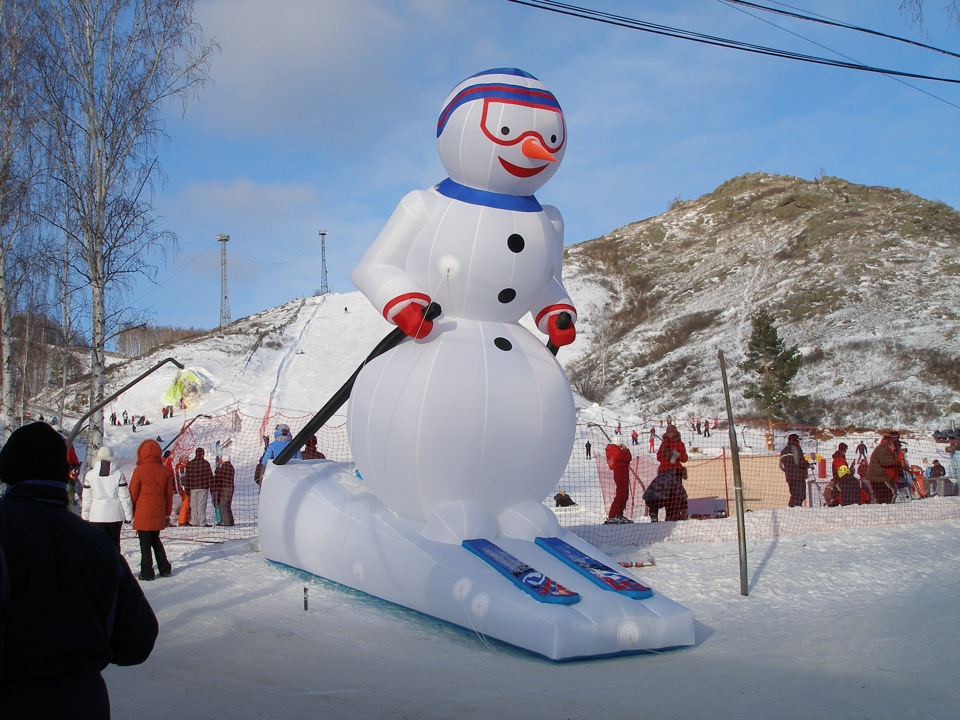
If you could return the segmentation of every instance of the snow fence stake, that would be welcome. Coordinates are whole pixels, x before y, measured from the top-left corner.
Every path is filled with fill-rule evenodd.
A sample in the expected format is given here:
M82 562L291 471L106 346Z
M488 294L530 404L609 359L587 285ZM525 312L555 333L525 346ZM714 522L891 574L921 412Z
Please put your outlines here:
M747 563L745 528L744 503L737 439L729 392L724 356L722 350L718 350L717 356L719 363L728 421L728 431L730 436L732 469L734 478L735 500L735 507L737 522L740 569L740 591L743 596L748 596Z

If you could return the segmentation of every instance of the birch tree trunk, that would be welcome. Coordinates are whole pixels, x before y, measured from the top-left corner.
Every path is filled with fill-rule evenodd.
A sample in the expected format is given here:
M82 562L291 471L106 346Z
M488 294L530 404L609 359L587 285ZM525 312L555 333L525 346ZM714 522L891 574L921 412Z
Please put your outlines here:
M150 194L151 183L159 171L155 146L165 137L161 113L170 98L185 101L208 82L207 65L217 45L205 45L194 17L194 0L46 0L38 10L43 36L38 52L42 91L47 103L54 176L68 205L65 212L47 217L78 250L72 269L90 288L91 336L89 409L94 410L87 441L99 448L103 439L103 408L97 409L106 395L105 349L128 309L123 306L122 295L135 275L152 275L156 269L147 261L153 250L162 253L176 242L172 233L156 229Z

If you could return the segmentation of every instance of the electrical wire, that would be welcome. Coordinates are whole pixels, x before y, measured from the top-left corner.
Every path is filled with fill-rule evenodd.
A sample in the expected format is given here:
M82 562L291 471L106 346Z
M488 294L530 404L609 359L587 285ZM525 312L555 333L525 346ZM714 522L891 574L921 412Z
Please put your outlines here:
M658 35L757 54L838 68L856 70L897 77L901 77L954 84L960 84L960 79L936 76L878 67L855 62L837 60L779 49L770 47L648 22L551 0L506 0L512 3L559 14Z
M917 45L960 58L957 54L894 36L867 30L828 19L823 16L816 18L809 18L793 13L789 13L742 0L717 0L719 3L745 14L780 30L853 62L858 62L853 58L813 40L742 9L730 7L734 4L741 5L782 14L801 19L808 19L814 22L820 22L857 31L865 32L911 44ZM950 101L909 82L900 77L885 75L890 79L925 95L960 110L960 105Z
M905 38L834 20L821 15L805 15L798 12L793 12L765 6L745 0L724 0L725 4L729 3L746 6L755 9L807 21L850 30L900 42L947 55L956 58L960 58L960 54ZM796 10L793 6L771 0L776 4Z

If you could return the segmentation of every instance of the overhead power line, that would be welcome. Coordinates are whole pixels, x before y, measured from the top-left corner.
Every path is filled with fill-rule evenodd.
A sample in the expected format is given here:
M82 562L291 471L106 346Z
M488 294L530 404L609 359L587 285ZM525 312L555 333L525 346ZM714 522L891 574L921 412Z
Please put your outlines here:
M768 56L833 67L862 71L891 76L956 84L960 84L960 79L935 76L898 70L877 67L853 61L839 60L804 54L682 29L648 22L610 13L590 9L552 0L506 0L512 3L559 14L653 34Z
M766 6L744 0L723 0L724 2L748 7L758 10L834 27L846 29L911 45L924 49L940 53L956 58L960 58L960 54L913 40L830 19L823 16L809 15ZM777 3L788 7L792 7L781 3Z

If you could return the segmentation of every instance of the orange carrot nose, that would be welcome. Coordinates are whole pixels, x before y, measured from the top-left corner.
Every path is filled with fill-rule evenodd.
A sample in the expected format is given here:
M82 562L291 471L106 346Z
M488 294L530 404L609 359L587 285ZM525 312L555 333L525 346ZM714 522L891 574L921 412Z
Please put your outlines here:
M551 162L557 162L555 156L548 151L536 138L530 137L525 140L521 146L521 150L524 156L533 159L545 160Z

